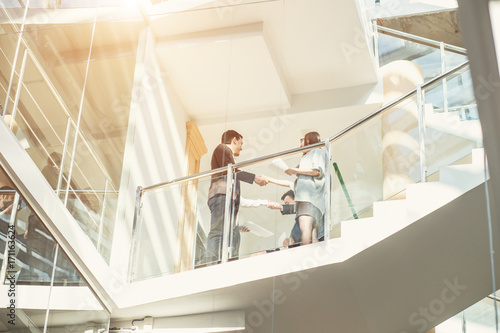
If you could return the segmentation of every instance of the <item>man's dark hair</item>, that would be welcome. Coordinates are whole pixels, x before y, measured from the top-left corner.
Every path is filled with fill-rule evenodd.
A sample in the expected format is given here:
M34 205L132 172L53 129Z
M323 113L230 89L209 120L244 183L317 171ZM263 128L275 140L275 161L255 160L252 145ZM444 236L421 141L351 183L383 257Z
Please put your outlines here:
M292 190L290 190L288 191L282 195L281 200L284 201L284 199L288 196L290 196L294 201L295 199L294 191Z
M321 142L320 136L318 132L308 132L304 137L305 143L304 141L304 146L305 146Z
M233 130L229 130L225 132L224 132L221 138L221 143L225 144L229 144L231 143L233 138L235 138L238 140L242 138L243 138L243 136L237 132Z

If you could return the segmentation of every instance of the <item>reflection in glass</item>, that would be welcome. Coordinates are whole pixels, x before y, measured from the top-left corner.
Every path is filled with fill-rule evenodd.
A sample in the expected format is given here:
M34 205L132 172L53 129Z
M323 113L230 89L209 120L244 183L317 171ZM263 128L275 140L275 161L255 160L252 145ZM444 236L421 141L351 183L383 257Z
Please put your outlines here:
M15 303L14 321L9 322L11 312L9 308L3 308L0 313L6 319L1 321L9 332L42 331L46 328L48 332L71 331L86 331L92 327L95 331L108 329L110 315L93 293L86 282L24 198L17 192L4 172L0 169L0 178L3 184L0 191L0 242L1 283L6 284L13 290L14 294L8 295ZM31 297L25 297L28 292Z
M15 264L10 262L5 268L6 276L16 276L16 284L47 284L51 282L53 272L55 272L54 279L54 284L80 284L82 280L80 275L66 256L61 252L55 261L57 251L57 244L46 228L37 216L31 209L24 199L20 198L17 209L11 208L3 209L2 219L2 249L7 249L7 243L3 240L8 234L10 239L15 238L15 246L13 247L9 244L8 256L14 256L15 260ZM0 202L1 206L10 205L14 202L14 193L8 194L3 193L0 197ZM14 220L10 221L11 233L5 233L7 224L5 221L13 215Z

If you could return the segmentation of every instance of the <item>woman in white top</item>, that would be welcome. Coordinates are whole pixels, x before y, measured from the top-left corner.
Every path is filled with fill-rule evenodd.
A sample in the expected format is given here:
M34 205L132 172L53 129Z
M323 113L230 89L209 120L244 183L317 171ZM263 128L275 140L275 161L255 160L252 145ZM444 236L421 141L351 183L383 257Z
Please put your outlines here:
M307 244L313 242L313 229L317 227L318 233L317 238L323 237L323 218L325 213L326 201L325 163L326 161L325 154L320 148L315 148L304 152L298 167L299 168L290 168L285 171L287 175L297 175L297 179L295 187L296 217L296 222L299 226L302 234L301 239L301 244ZM316 132L309 132L304 137L301 143L302 147L321 142L320 135Z

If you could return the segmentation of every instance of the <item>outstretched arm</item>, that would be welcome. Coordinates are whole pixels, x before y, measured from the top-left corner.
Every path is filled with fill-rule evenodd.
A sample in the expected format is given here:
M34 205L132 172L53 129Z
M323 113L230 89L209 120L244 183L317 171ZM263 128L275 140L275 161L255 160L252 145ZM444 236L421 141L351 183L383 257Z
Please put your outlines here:
M320 171L317 169L306 169L294 168L290 168L286 170L285 169L285 173L289 175L299 174L303 175L314 176L318 176L320 175Z
M269 177L267 177L270 183L272 183L281 186L288 187L292 189L294 188L294 183L290 181L286 180L280 180Z
M240 197L240 206L243 207L254 207L265 206L268 208L273 209L277 209L281 210L282 209L282 205L276 202L270 201L271 200L253 199L249 199L242 197Z

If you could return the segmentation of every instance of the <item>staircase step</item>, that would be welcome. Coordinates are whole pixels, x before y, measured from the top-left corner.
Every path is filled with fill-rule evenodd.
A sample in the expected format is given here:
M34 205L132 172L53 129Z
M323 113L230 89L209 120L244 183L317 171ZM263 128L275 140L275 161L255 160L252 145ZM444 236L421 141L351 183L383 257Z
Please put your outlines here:
M391 201L378 202L374 203L374 217L378 220L377 225L379 225L379 232L385 235L389 235L405 227L419 218L423 216L419 207L417 210L409 205L407 200L389 200Z
M480 163L473 163L475 164L464 165L448 166L440 168L440 183L445 184L456 187L458 189L463 193L471 189L484 182L485 175L484 172L484 164Z
M478 164L482 166L480 167L484 166L484 148L476 148L472 149L472 164Z
M408 205L411 207L421 207L429 213L435 210L456 198L463 193L460 189L452 185L439 182L430 182L426 183L411 184L407 185L407 195Z
M342 239L349 248L356 253L360 252L376 243L389 235L383 233L379 222L375 217L371 217L367 218L345 221L342 222Z
M378 218L382 218L391 217L391 216L404 214L408 208L407 200L402 199L400 200L391 200L385 201L375 202L373 206L373 216Z

